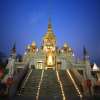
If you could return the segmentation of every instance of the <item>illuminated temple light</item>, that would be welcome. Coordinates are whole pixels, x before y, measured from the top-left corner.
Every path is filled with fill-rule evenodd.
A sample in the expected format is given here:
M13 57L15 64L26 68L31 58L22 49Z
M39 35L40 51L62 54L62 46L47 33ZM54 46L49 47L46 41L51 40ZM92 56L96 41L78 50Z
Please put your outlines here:
M44 70L42 70L41 78L39 83L37 92L36 99L37 100L39 99L40 88L42 83L43 78Z
M49 55L48 58L47 63L48 61L48 65L53 65L53 60L52 55Z
M57 78L60 85L62 95L63 99L63 100L67 100L66 99L64 92L63 86L61 81L59 75L58 71L56 71Z
M67 75L67 72L69 76L72 81L73 84L75 88L81 99L82 99L83 95L82 97L82 94L79 89L76 83L71 74L69 70L67 68L66 73Z

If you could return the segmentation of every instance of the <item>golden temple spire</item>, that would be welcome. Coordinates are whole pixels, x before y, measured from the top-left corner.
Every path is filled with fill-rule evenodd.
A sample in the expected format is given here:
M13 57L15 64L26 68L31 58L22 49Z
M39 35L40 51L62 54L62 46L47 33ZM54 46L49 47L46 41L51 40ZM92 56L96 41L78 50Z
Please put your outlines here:
M51 19L49 18L48 26L48 30L43 38L46 39L52 39L56 40L56 38L53 32L51 23Z

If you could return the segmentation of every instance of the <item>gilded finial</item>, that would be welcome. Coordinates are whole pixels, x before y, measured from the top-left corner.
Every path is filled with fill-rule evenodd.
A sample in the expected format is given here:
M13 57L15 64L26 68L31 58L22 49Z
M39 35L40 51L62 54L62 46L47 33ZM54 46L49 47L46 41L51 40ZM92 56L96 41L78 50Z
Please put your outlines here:
M48 25L48 31L52 31L51 19L49 16Z

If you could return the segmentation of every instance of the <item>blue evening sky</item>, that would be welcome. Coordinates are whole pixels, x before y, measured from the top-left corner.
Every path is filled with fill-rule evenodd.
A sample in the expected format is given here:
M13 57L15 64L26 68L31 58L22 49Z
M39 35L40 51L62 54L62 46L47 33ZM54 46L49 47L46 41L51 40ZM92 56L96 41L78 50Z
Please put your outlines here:
M17 53L19 53L23 54L25 50L25 47L33 41L35 41L38 47L41 45L43 35L47 32L48 18L50 15L52 22L53 30L57 38L57 46L62 47L64 43L65 42L66 42L73 48L75 53L78 57L82 57L82 52L84 44L85 45L92 60L95 61L100 64L100 15L100 0L0 0L0 51L4 51L7 55L10 51L14 42L16 42L17 49Z

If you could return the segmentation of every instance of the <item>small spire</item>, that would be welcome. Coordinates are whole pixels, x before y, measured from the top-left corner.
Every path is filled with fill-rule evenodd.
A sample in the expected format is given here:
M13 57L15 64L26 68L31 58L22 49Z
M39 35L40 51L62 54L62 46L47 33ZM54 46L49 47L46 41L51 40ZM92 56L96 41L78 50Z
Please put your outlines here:
M84 45L83 50L83 54L84 56L88 55L87 51Z
M83 50L83 60L86 61L84 60L89 60L88 52L87 51L84 45Z
M16 43L13 44L12 53L14 53L16 52Z

